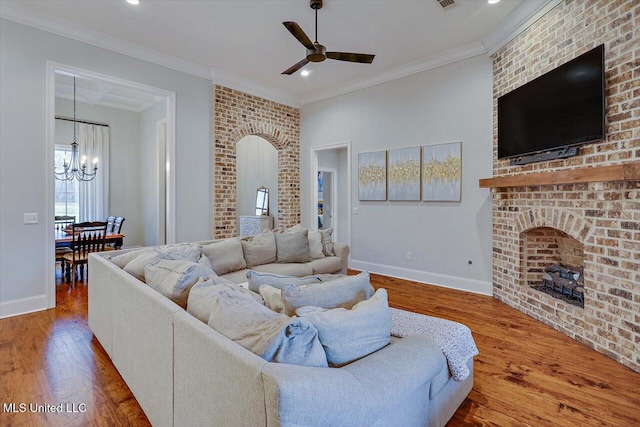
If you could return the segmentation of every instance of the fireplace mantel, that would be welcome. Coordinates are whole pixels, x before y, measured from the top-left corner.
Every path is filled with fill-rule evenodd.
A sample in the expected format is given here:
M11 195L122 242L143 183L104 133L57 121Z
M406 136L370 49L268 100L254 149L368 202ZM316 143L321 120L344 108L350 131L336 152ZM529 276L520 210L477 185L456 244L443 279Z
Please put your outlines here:
M597 182L629 181L640 180L640 162L629 163L564 170L522 174L479 179L479 188L501 188L546 185Z

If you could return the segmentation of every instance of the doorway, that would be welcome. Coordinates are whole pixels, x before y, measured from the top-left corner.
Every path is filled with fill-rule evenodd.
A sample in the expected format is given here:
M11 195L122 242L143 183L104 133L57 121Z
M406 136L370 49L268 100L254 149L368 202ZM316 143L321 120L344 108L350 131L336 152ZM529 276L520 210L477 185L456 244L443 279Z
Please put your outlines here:
M164 242L172 244L175 240L175 170L173 166L175 159L175 115L176 93L66 65L47 61L46 66L45 120L46 126L46 156L51 159L45 171L46 197L46 208L42 219L53 226L54 222L55 192L54 187L54 158L56 139L56 96L60 94L57 76L65 76L74 78L79 81L90 82L83 89L86 94L95 94L96 98L91 102L91 96L85 96L85 103L91 104L100 96L106 95L111 103L126 95L133 99L138 98L144 108L145 103L157 110L159 117L165 118L164 123L156 125L156 121L152 122L151 128L154 135L149 146L141 150L158 173L152 175L148 194L157 195L159 200L151 204L152 208L145 216L153 221L162 219L163 224L158 223L152 233L159 237L161 228ZM47 300L47 308L55 308L56 288L54 254L55 250L54 233L49 233L46 239L46 261L47 281L45 285ZM110 160L109 187L115 186L120 190L122 186L112 182L114 177L128 167L124 164L130 161L131 156L124 153L119 162L115 157ZM149 169L139 165L139 170ZM110 195L121 193L113 190ZM163 134L155 136L156 131Z
M334 241L339 241L350 245L351 229L351 142L347 142L310 149L310 173L311 215L309 229L333 229L332 237Z

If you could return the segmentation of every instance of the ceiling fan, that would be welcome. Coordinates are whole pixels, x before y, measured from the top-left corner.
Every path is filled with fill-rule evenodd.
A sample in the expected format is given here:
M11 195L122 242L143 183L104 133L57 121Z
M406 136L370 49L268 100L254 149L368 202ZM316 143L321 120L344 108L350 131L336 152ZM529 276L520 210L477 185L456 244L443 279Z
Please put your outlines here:
M328 58L329 59L361 63L371 63L376 55L367 54L340 52L327 52L326 47L318 43L317 38L317 14L318 10L322 8L323 4L323 0L310 0L310 6L315 12L315 42L311 42L309 38L297 23L290 21L283 22L283 24L296 39L308 50L305 58L281 73L283 74L290 75L297 71L310 62L321 62Z

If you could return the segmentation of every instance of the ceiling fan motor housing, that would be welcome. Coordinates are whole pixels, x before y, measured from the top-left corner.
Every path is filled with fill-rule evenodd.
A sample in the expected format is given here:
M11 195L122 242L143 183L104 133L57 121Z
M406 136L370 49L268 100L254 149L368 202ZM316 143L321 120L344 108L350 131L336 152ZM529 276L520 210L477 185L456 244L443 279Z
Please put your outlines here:
M314 43L315 49L316 50L307 49L307 53L306 58L311 62L321 62L325 60L326 58L326 47L318 43Z
M310 0L310 7L315 10L319 10L320 9L323 7L323 0Z

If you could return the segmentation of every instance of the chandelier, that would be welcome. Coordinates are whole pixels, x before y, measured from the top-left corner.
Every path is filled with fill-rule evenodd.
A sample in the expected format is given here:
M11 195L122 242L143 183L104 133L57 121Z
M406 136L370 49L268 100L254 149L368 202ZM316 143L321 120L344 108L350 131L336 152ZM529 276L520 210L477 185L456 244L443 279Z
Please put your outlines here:
M62 181L69 181L75 179L79 181L90 181L94 179L96 175L98 167L98 158L93 158L93 172L87 172L86 156L79 157L79 147L76 138L76 128L77 124L76 117L76 79L74 76L73 81L73 141L71 144L71 159L69 160L65 154L63 161L63 169L59 171L54 170L55 178Z

